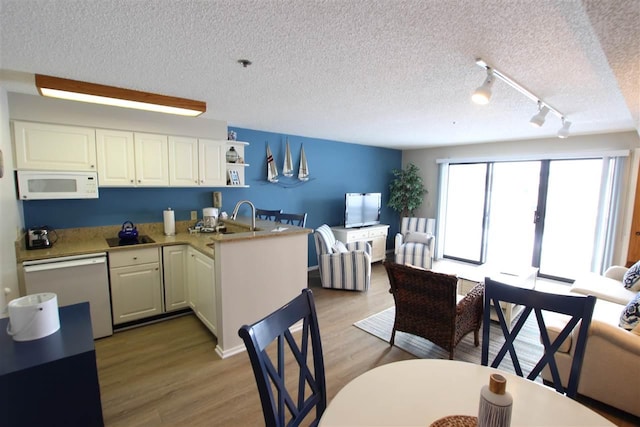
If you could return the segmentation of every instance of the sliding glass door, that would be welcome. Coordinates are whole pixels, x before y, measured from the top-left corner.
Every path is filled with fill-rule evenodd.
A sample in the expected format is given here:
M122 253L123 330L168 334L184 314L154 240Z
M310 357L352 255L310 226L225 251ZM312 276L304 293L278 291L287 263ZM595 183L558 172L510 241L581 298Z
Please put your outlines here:
M488 165L484 163L477 164L450 165L448 173L449 188L454 189L447 194L447 212L445 226L444 252L448 257L477 263L482 263L484 256L483 246L484 238L484 218L486 191L486 184Z
M541 275L560 278L571 278L579 271L590 271L596 237L598 209L600 195L602 168L602 159L589 159L587 160L573 160L551 161L549 165L543 228L540 238L539 270Z
M443 257L461 260L517 268L525 266L538 267L541 276L571 281L579 272L590 271L602 263L602 243L608 239L603 233L609 229L612 217L614 172L617 162L600 158L592 159L528 161L516 162L494 162L467 164L450 164L444 176L444 205L440 220L444 220Z
M535 226L534 217L538 202L538 190L540 178L540 161L524 162L494 163L491 184L491 197L489 203L489 215L486 263L515 267L526 266L531 266L535 234Z

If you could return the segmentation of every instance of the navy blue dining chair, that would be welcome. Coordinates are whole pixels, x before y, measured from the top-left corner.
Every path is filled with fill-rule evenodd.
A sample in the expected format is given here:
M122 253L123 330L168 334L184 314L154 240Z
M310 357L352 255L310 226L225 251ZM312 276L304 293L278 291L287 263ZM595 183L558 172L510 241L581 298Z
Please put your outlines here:
M242 326L238 332L245 344L252 366L260 397L266 427L279 427L305 425L317 426L326 406L326 390L324 364L318 321L312 291L304 288L301 294L279 309L253 324ZM302 320L301 338L297 341L289 329ZM296 373L298 381L290 380L289 384L296 382L295 386L287 390L286 383ZM271 358L275 352L275 361ZM290 374L285 379L285 372Z
M543 354L526 378L534 381L546 366L550 372L553 386L557 391L575 399L577 395L579 380L587 342L589 328L596 300L594 296L577 296L548 293L505 284L485 277L485 291L481 364L488 367L489 359L491 313L495 311L505 341L491 364L492 368L498 368L508 351L517 375L524 377L514 342L522 330L531 312L535 313L541 341L544 347ZM558 371L555 354L563 343L572 333L572 349L573 356L568 381L565 387ZM560 332L554 333L555 339L551 340L542 312L557 313L568 316L568 320ZM501 302L515 304L523 306L523 311L512 328L507 322L501 307ZM578 334L572 332L578 325Z
M278 213L276 217L275 221L280 223L287 224L295 225L301 227L305 227L306 223L307 213L302 214L284 213Z
M277 215L281 214L282 210L269 210L256 208L256 218L266 220L272 221L276 221Z

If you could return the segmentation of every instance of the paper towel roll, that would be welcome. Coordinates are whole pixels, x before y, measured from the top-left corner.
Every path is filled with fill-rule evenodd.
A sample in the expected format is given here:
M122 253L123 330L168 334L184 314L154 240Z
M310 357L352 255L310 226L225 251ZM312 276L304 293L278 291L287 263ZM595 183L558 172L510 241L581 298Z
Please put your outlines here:
M171 236L175 235L175 217L174 212L171 208L167 208L169 209L163 211L164 231L164 235Z

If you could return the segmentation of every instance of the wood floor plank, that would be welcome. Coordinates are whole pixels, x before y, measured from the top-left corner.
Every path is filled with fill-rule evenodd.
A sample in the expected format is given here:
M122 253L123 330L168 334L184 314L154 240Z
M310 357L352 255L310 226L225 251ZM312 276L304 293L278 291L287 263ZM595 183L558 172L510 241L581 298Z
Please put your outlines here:
M193 314L125 331L96 341L96 350L104 418L107 427L166 426L259 426L264 424L257 390L247 353L242 353L223 360L215 354L215 338ZM354 327L353 323L393 305L385 270L381 263L375 263L373 269L371 289L365 293L325 289L321 288L317 272L310 272L308 285L314 292L321 331L329 401L352 379L374 367L395 361L413 359L412 355ZM620 426L634 425L600 410L605 415ZM247 319L248 324L259 319Z

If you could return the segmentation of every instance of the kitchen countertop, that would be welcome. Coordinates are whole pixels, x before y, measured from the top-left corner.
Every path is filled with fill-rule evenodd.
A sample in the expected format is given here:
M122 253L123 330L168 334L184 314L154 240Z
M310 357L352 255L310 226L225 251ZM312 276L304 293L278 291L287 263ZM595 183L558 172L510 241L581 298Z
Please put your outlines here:
M257 231L240 231L229 234L215 233L188 233L188 227L193 225L194 221L181 221L176 223L176 234L172 236L163 235L163 223L140 224L136 226L140 235L147 235L156 242L125 246L111 247L107 244L106 238L115 237L122 226L106 226L56 230L58 239L51 248L27 250L25 246L25 239L21 238L15 242L17 263L27 261L67 256L145 248L171 245L186 244L190 245L209 257L214 258L214 244L251 239L270 238L284 235L312 233L311 229L256 219L256 225ZM247 217L240 217L236 220L221 220L232 229L250 226L251 220Z

